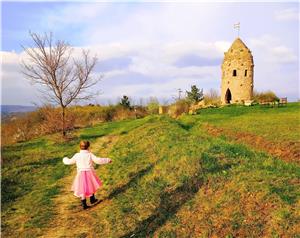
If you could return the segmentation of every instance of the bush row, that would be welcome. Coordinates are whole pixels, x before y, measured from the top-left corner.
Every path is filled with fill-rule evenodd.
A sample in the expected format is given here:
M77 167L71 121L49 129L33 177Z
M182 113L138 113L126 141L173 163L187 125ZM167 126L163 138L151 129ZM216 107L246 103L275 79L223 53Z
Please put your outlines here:
M212 89L207 93L206 93L200 102L192 102L187 98L177 100L172 104L165 106L163 111L159 112L159 101L155 98L150 98L147 106L128 106L120 104L107 106L94 105L82 106L74 106L67 108L66 117L66 127L69 131L75 128L80 128L88 126L92 126L98 123L120 120L137 118L141 118L147 115L152 114L165 113L174 118L178 118L181 114L186 113L195 114L200 108L217 107L221 106L220 97L219 93L216 90ZM60 108L47 105L39 108L39 109L33 112L26 113L21 116L13 117L8 121L2 124L1 133L2 131L2 145L24 141L43 135L54 133L60 131L62 128L62 117ZM264 92L258 92L254 91L253 96L253 100L256 102L267 101L273 101L278 99L274 92L270 91Z
M35 111L22 114L18 116L14 116L2 124L1 130L2 136L2 145L4 145L28 140L43 135L50 134L61 131L62 127L62 116L60 108L47 105L39 108ZM80 128L94 125L98 123L135 118L141 118L149 114L147 107L138 106L130 108L125 108L120 105L108 106L91 105L87 106L73 106L66 109L66 127L68 131L76 128Z

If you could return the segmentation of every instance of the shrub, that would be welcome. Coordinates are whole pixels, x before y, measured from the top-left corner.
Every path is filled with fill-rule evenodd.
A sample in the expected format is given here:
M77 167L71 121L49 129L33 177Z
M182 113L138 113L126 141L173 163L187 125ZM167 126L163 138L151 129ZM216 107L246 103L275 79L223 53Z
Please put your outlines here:
M118 105L116 106L115 107L115 112L113 118L113 120L123 120L128 118L132 118L134 115L134 111L129 108L125 107L122 105Z
M260 92L254 91L253 94L253 100L257 102L261 102L266 101L270 102L275 101L279 101L279 99L273 91L269 90L270 91Z
M204 95L204 104L207 105L211 105L220 106L221 104L220 95L218 91L214 89L210 89L209 92Z
M106 107L103 107L98 105L96 106L89 105L87 106L74 106L69 108L71 113L74 114L75 118L75 127L79 127L90 126L100 122L108 121Z
M29 112L27 113L21 113L23 114L17 116L13 116L9 121L2 123L1 130L2 135L1 137L3 138L1 142L4 145L28 140L40 134L40 123L41 119L37 113L38 112Z
M102 117L101 116L102 120L103 121L107 121L105 122L112 121L113 121L115 117L116 111L116 107L111 105L110 106L104 107L102 109L102 115L101 113Z
M49 134L60 131L62 127L62 117L60 108L56 108L50 105L46 105L33 112L24 113L18 116L13 117L8 121L2 124L1 133L2 131L2 137L6 139L2 141L2 144L8 144L25 141L42 135ZM66 113L65 129L70 130L74 128L75 115L68 110Z
M149 114L146 107L140 106L134 106L135 118L142 118L148 115L149 115Z
M181 100L177 100L174 104L169 107L169 109L168 113L171 117L176 118L182 114L184 113L188 113L189 112L190 102L188 100L184 99L179 99Z
M2 143L5 144L9 144L10 142L14 143L15 142L20 142L25 141L31 138L34 131L32 122L29 118L28 116L24 116L21 118L15 119L11 122L3 125L2 128L2 136L3 140Z
M147 105L147 110L149 113L150 114L158 114L159 110L159 103L157 99L158 98L152 97L149 100L149 101Z
M41 134L48 134L60 131L61 130L63 126L61 109L50 105L46 105L36 110L39 115L41 119L41 124L40 126L41 130ZM74 128L75 116L69 109L66 110L65 121L65 130L71 130Z

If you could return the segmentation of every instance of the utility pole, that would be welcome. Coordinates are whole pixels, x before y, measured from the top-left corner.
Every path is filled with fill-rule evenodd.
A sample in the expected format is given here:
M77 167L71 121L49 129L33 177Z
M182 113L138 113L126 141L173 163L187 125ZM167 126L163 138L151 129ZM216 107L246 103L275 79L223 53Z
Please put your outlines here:
M178 90L178 100L182 99L181 98L181 94L182 92L181 88L176 89Z

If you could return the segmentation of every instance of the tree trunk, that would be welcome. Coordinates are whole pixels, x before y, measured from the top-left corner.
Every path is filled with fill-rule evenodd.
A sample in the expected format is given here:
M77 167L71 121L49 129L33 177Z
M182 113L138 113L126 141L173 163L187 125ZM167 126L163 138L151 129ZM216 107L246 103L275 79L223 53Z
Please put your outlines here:
M64 138L66 135L65 120L65 107L62 107L62 134Z

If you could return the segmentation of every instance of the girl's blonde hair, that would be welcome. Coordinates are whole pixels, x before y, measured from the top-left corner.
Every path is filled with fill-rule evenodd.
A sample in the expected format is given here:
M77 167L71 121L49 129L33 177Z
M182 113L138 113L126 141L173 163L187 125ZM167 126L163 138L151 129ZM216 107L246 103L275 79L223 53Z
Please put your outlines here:
M89 148L90 144L90 142L88 141L80 141L80 145L79 145L81 150L87 150Z

